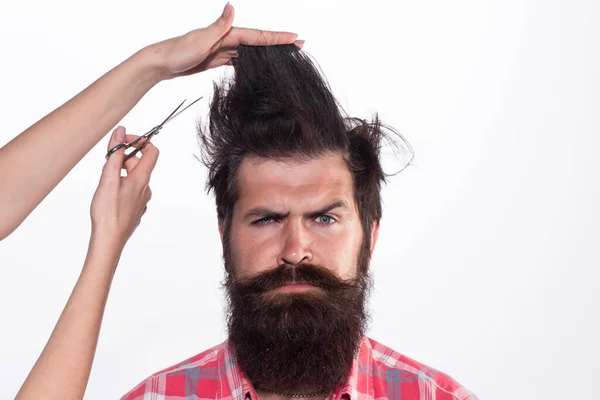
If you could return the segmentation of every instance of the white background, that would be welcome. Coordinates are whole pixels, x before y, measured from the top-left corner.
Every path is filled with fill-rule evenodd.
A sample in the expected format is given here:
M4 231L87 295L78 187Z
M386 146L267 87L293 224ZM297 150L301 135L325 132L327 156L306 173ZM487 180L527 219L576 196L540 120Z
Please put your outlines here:
M373 264L376 287L371 303L373 318L369 336L415 359L449 374L484 399L597 399L600 349L599 276L600 204L599 78L599 4L591 0L477 0L392 2L274 1L235 0L236 25L298 32L306 42L305 48L318 62L348 113L365 118L375 112L409 139L417 154L413 165L392 179L384 191L384 218ZM149 375L214 345L225 339L221 282L223 274L213 197L204 194L205 170L192 155L199 154L195 134L195 120L206 116L212 81L226 73L221 69L157 85L122 122L130 133L142 133L157 123L183 99L203 95L206 99L174 121L154 140L162 154L152 180L154 196L142 225L127 246L112 287L86 399L115 399ZM184 0L164 2L120 1L84 2L58 0L0 3L0 108L2 112L1 146L143 46L205 26L220 14L225 2ZM89 205L99 177L108 140L101 141L13 235L0 243L0 399L13 398L46 342L78 276L86 253L90 230Z

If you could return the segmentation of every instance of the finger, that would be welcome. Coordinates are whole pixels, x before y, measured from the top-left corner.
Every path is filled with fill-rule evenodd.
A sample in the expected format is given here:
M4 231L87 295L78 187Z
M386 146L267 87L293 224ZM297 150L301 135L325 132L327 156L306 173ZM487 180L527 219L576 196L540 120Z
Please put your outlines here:
M232 58L237 56L237 49L231 49L227 50L222 50L216 53L209 55L202 63L180 75L183 76L190 75L207 70L208 69L215 68L224 65L233 65L229 62Z
M306 40L296 40L294 44L300 49L302 49L304 45L305 41Z
M113 132L109 141L107 150L109 151L117 145L124 142L126 137L131 135L126 135L126 131L125 127L121 126L118 126Z
M101 181L118 181L120 178L120 172L124 157L125 149L121 148L110 155L104 166ZM108 149L109 151L116 146L125 142L126 131L124 127L120 126L114 130L108 145Z
M229 32L232 26L234 17L234 9L228 1L220 17L203 31L208 35L208 41L215 44L228 32Z
M295 42L298 35L290 32L277 32L253 29L234 27L223 40L222 47L236 47L240 44L255 46L280 45L283 44L291 44Z
M156 164L159 154L159 150L152 143L148 141L145 147L141 150L142 156L137 163L135 167L129 175L132 178L139 181L142 185L147 185L150 179L151 174Z
M130 175L137 164L139 162L140 158L138 155L139 153L124 161L124 162L123 168L127 171L127 175Z
M209 59L207 59L208 63L204 65L209 68L214 68L223 65L232 65L231 60L239 55L238 54L236 49L233 49L225 51L221 51Z
M137 155L133 156L125 161L124 160L124 165L123 165L126 170L128 175L132 172L134 168L137 164L138 163L140 158ZM141 136L135 135L126 135L126 143L130 143L138 139ZM144 141L142 138L136 145L136 147L140 147L143 143Z

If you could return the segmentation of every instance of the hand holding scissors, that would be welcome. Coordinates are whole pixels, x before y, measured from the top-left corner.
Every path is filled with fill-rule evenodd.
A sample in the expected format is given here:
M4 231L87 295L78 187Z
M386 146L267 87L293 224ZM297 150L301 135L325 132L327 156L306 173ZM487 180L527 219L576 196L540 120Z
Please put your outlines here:
M186 100L183 101L166 119L146 133L129 143L121 143L111 148L106 155L107 160L112 154L125 147L125 155L123 163L124 163L133 157L147 145L152 137L158 134L166 124L186 110L202 98L200 97L178 112L178 110L182 107ZM133 147L134 150L128 153L126 152Z

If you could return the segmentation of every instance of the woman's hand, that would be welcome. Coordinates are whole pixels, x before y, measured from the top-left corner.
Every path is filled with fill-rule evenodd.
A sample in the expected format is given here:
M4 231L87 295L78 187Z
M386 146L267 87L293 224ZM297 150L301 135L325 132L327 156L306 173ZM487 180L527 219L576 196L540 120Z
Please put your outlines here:
M0 149L0 241L12 233L32 211L97 142L128 113L150 89L162 80L191 74L226 64L236 55L238 44L257 45L295 44L302 48L302 41L296 41L297 34L282 32L274 32L232 27L234 15L233 8L228 4L221 16L208 27L191 31L184 35L147 46L105 74L76 96L20 134ZM152 157L152 146L148 158Z
M191 31L182 36L169 39L149 46L150 51L162 59L161 64L163 68L163 78L167 79L197 73L209 69L228 64L232 58L236 56L238 44L251 45L272 45L296 43L297 47L302 47L304 41L296 41L297 34L286 32L272 32L253 29L232 27L234 16L234 9L228 2L221 16L208 27Z
M45 398L60 399L82 399L85 392L94 357L103 315L109 292L119 258L125 244L139 223L151 195L148 184L158 156L158 150L151 143L147 143L140 158L132 157L125 165L127 176L121 177L125 150L121 149L111 155L105 164L91 207L92 227L92 235L88 252L81 274L48 342L17 395L17 400L24 400ZM108 148L112 147L127 140L135 140L137 136L125 135L125 128L119 127L113 131Z
M151 198L151 191L149 185L150 176L155 166L159 154L158 149L149 141L141 151L141 158L133 157L124 164L128 176L120 177L126 149L121 149L110 156L104 166L100 181L91 205L92 230L92 238L100 240L104 243L109 243L122 249L139 224L147 208L147 204ZM118 127L112 134L108 147L110 149L126 140L129 142L135 140L138 136L126 135L125 127Z

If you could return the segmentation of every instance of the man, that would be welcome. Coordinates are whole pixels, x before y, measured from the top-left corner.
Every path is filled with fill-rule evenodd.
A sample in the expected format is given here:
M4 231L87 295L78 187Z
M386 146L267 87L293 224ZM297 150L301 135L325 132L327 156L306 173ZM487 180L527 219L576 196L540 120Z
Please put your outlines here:
M380 187L386 178L380 164L379 149L389 132L376 119L372 122L345 117L324 80L307 57L294 44L269 47L240 47L234 60L235 76L232 82L216 87L211 107L209 129L199 133L203 149L203 160L209 170L207 189L214 192L226 274L225 286L228 300L228 341L151 376L125 395L124 399L163 398L263 399L306 398L329 399L477 399L474 395L448 376L408 358L365 336L368 314L365 306L371 284L369 264L377 240L381 210Z

